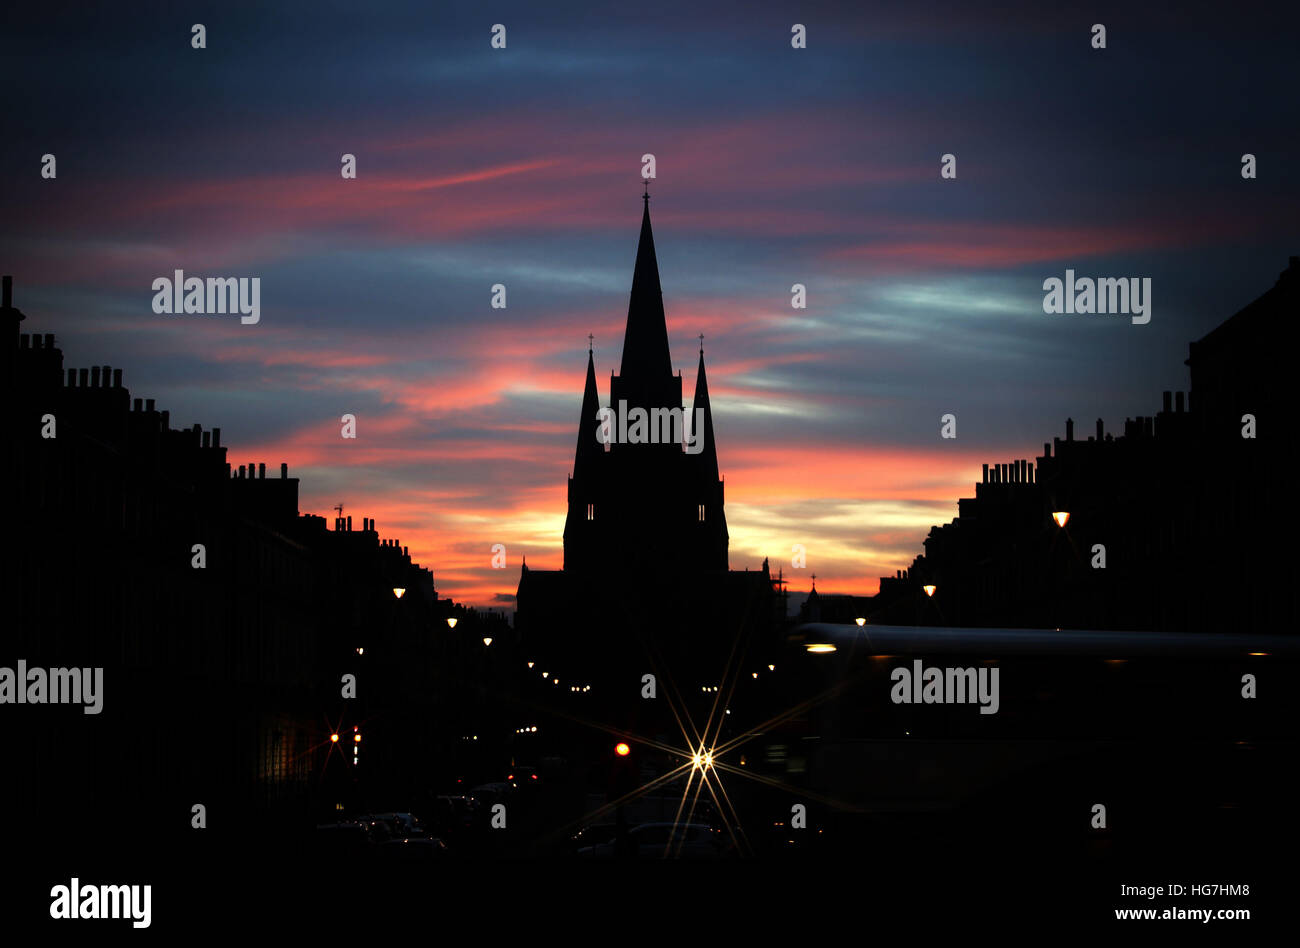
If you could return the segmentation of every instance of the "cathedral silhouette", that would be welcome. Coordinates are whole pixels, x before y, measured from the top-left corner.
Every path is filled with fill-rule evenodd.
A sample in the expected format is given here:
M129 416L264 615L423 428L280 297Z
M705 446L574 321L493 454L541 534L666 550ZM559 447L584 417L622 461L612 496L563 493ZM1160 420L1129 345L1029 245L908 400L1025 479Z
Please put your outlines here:
M683 412L683 376L673 371L647 192L643 196L643 210L619 373L610 375L610 404L618 429L602 443L595 355L589 349L574 465L569 481L562 571L541 571L523 566L518 591L516 624L525 648L559 668L565 664L581 683L613 674L626 661L672 656L678 667L705 670L725 660L735 642L750 643L756 634L774 645L783 613L782 580L771 577L766 559L759 570L729 570L729 539L702 341L691 413ZM649 418L651 431L673 412L687 418L689 449L681 438L635 443L618 437L629 416L639 411Z

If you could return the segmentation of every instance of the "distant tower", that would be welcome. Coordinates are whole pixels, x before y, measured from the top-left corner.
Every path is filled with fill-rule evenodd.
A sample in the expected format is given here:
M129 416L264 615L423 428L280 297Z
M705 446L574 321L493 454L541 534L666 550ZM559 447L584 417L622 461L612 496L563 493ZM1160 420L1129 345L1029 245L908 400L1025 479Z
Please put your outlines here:
M658 443L618 443L618 422L628 422L633 409L643 409L650 424L660 430L667 410L683 411L681 376L673 373L659 275L646 193L619 374L611 376L610 407L614 411L615 442L607 448L598 439L600 402L593 353L590 348L573 471L568 484L568 512L564 535L564 571L594 573L654 571L657 575L727 570L728 535L702 347L698 367L694 406L703 411L699 453L687 454L683 445L664 438Z

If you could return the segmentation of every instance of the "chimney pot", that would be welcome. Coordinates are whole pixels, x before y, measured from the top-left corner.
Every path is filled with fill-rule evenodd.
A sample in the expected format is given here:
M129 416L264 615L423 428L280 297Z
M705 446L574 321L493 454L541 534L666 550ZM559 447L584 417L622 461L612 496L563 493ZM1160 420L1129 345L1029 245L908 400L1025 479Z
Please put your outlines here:
M45 336L45 348L49 349L53 349L55 347L54 342L54 334L48 332Z
M31 342L31 348L36 349L41 348L42 338L40 334L32 334L30 338ZM26 348L28 338L27 334L22 334L20 341L20 348Z
M100 387L100 366L92 366L90 370L90 380L92 389Z
M1027 466L1027 481L1030 485L1034 484L1034 464L1030 463Z
M133 411L138 412L143 411L143 400L140 398L135 398L133 401Z
M280 466L280 476L283 480L287 478L287 472L288 466L286 462L282 462Z
M76 383L76 370L70 368L66 370L67 376L67 381L66 383L67 387L75 387Z
M989 482L989 466L986 462L983 465L983 483L986 484Z
M1183 413L1185 410L1185 393L1181 391L1176 393L1175 400L1176 413Z
M347 531L350 532L352 531L352 518L349 514L346 519L347 527Z
M201 434L201 446L204 448L210 448L210 431L203 431Z
M84 388L89 387L89 370L85 368L78 369L79 387Z
M1074 424L1072 418L1067 418L1066 423L1066 442L1073 442Z
M242 479L245 477L245 465L240 465L238 469L239 473L239 478Z
M258 475L259 479L265 479L266 468L265 463L259 463L258 468Z
M1162 394L1162 411L1166 413L1171 411L1172 391L1164 391Z
M145 410L148 412L153 412L155 409L155 399L145 399Z
M220 447L220 437L221 429L215 426L212 430L212 443L213 447Z
M1104 426L1102 418L1098 418L1096 422L1096 440L1099 441L1103 440L1104 436Z

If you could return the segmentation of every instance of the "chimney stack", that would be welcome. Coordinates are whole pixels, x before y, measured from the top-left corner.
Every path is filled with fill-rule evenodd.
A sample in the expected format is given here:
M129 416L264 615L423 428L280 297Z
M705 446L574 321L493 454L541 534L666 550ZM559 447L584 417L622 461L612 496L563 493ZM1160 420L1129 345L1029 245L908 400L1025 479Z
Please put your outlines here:
M1165 414L1171 412L1172 393L1169 391L1164 391L1162 394L1162 410Z
M133 403L132 410L136 412L141 412L143 409L143 400L140 398L134 398Z
M1184 392L1180 391L1175 394L1175 400L1176 412L1182 414L1185 409L1185 396Z
M66 387L75 387L76 383L76 370L71 368L67 370L67 376Z
M212 428L212 446L215 448L220 447L220 435L221 429L217 427Z
M78 369L79 387L84 388L89 387L89 370L85 368Z
M113 388L121 388L122 378L122 369L113 369Z
M983 483L988 485L989 479L989 466L986 462L983 465Z
M1096 440L1101 442L1104 438L1104 426L1102 418L1098 418L1096 422Z
M210 431L202 431L201 436L201 446L204 448L210 448Z
M258 475L259 479L265 479L266 469L265 463L259 463L258 468Z
M1066 423L1066 442L1073 442L1074 426L1072 418L1067 418Z
M282 462L280 466L280 475L281 479L287 479L287 472L288 466L286 462Z
M349 514L346 519L347 529L348 533L352 531L352 518Z
M153 412L155 409L155 399L145 399L145 410L148 412Z
M1027 481L1030 485L1034 484L1034 465L1030 462L1027 466Z

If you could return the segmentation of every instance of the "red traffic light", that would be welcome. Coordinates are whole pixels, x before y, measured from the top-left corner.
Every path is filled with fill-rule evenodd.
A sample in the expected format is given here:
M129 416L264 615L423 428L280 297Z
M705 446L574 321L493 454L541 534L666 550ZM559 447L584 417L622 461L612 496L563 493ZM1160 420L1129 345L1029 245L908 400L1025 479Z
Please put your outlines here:
M615 748L615 752L618 756L623 757L630 755L630 748L628 744L624 742L619 742Z

